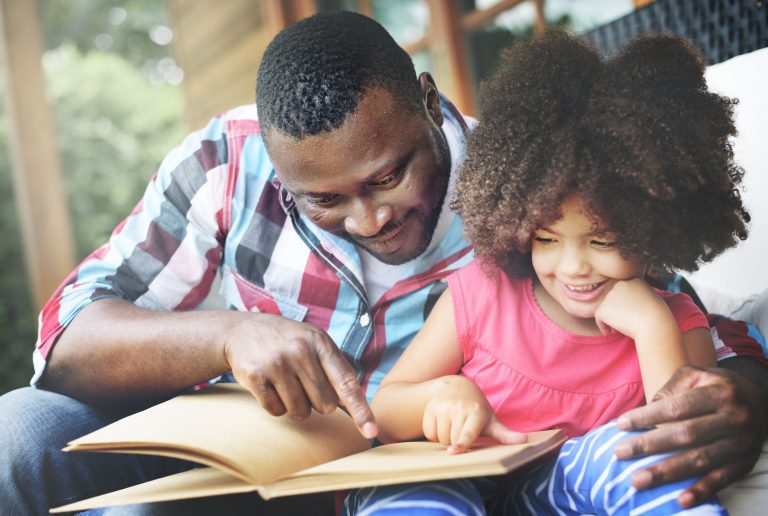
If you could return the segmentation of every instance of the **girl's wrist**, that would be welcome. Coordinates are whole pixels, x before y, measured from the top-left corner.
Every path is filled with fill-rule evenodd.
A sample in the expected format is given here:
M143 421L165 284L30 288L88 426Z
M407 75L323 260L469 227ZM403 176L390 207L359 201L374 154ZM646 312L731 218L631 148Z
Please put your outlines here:
M455 375L448 375L437 378L431 381L429 386L430 396L444 395L449 393L454 394L478 390L475 384L468 378L457 374Z

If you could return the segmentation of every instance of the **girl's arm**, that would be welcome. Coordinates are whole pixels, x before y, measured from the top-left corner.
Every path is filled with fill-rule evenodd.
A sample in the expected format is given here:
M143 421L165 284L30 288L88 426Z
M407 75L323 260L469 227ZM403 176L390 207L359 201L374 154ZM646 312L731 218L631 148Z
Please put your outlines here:
M454 375L460 370L463 360L463 354L459 344L454 321L453 306L450 289L446 289L434 306L424 325L383 380L371 403L379 429L378 438L384 442L417 439L423 437L422 422L425 406L444 382L443 376Z
M640 369L647 401L652 400L654 395L672 376L681 367L689 363L687 351L689 346L696 354L695 359L700 361L701 334L695 329L682 336L677 321L664 301L643 279L635 278L616 283L596 311L595 318L601 328L610 327L633 339L637 350Z
M470 379L457 375L463 363L463 354L456 331L451 293L448 288L440 297L422 328L384 379L371 403L376 418L379 431L378 437L384 442L425 438L450 445L448 452L461 452L468 448L481 433L506 443L516 443L525 442L526 436L510 430L496 420L494 413L480 389Z

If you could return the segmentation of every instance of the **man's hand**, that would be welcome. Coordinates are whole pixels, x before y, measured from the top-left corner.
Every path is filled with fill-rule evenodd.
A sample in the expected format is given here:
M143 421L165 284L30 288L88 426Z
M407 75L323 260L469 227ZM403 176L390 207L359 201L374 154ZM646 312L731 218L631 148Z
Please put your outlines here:
M425 407L422 424L423 433L428 440L448 445L447 453L461 453L469 449L476 439L483 434L505 444L523 443L527 441L527 434L514 432L498 421L490 405L480 389L468 378L455 375L436 379L436 388L433 396Z
M298 420L306 418L312 409L325 414L332 412L339 405L350 414L365 438L374 438L377 432L373 414L350 366L331 338L319 328L273 315L248 313L228 330L224 346L225 356L237 381L251 392L270 414L277 416L287 413L291 417Z
M702 477L677 498L681 506L687 508L705 500L750 471L758 459L764 441L768 433L768 416L766 412L766 394L753 378L722 368L703 369L687 366L680 369L657 394L651 404L630 411L620 417L618 423L622 430L637 430L664 423L659 427L619 443L615 450L617 458L626 459L682 449L678 454L636 473L631 481L638 490L696 476Z

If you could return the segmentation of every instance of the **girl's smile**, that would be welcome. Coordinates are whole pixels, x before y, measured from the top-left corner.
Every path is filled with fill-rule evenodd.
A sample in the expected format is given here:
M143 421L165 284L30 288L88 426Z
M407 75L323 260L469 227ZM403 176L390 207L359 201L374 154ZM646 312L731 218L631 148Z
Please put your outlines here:
M599 297L602 295L604 288L608 283L607 281L601 281L601 282L585 284L569 284L563 283L562 286L566 296L576 301L587 302Z

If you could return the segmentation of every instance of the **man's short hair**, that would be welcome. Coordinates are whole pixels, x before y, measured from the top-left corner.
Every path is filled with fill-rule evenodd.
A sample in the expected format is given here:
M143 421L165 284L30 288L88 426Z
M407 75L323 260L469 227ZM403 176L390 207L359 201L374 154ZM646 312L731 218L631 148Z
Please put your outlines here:
M411 58L375 20L353 12L339 11L317 14L291 25L279 33L266 48L258 73L256 95L259 120L264 133L273 128L296 138L328 132L341 126L348 115L354 112L362 96L371 88L385 88L398 100L421 110L421 98L419 85Z

